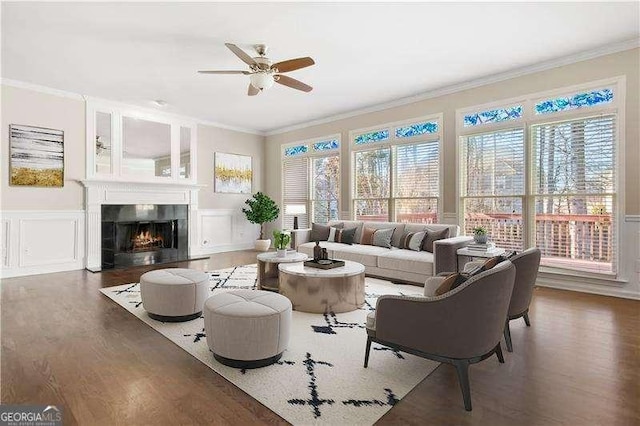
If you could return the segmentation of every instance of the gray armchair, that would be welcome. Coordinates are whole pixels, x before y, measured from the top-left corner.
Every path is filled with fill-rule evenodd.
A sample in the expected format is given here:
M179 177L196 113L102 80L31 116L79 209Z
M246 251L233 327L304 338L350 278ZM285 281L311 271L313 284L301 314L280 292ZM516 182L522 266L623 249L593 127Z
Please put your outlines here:
M540 262L541 254L540 250L536 248L530 248L511 258L510 260L514 265L516 269L516 273L513 291L509 307L508 315L504 330L505 341L509 352L513 351L509 322L514 319L523 318L527 327L531 326L529 321L528 312L538 272Z
M376 310L367 317L367 340L364 367L368 366L371 343L376 343L429 359L454 365L457 371L466 410L471 411L471 402L468 369L470 364L480 362L496 353L500 363L504 363L500 343L505 324L515 276L515 268L509 261L505 261L488 271L478 274L448 293L435 297L415 297L384 295L377 300Z

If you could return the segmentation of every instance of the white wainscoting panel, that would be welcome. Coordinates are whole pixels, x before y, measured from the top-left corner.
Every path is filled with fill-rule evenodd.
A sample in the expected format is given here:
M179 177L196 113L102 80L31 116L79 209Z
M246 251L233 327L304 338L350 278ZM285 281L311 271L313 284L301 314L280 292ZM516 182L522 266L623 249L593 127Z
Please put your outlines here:
M192 255L202 255L226 251L248 249L253 248L255 240L259 233L259 227L247 221L244 215L240 209L199 209L197 212L197 240L195 244L191 244L192 250Z
M85 257L84 210L77 211L2 211L2 269L1 276L4 278L16 276L29 275L83 269Z

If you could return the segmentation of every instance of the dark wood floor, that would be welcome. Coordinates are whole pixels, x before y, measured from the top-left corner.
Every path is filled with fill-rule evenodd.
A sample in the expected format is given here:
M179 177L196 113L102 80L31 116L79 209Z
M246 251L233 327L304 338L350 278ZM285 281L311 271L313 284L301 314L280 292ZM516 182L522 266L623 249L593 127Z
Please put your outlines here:
M281 418L100 293L99 288L137 281L141 273L151 267L93 274L81 271L8 279L2 281L1 326L1 397L4 404L54 404L64 407L65 424L101 425L106 424L258 424L286 423ZM381 419L378 424L539 425L567 424L576 425L640 425L640 302L543 288L538 288L530 311L531 329L518 320L511 325L515 353L505 353L506 364L500 365L494 357L470 367L473 412L464 411L454 368L442 364ZM179 264L197 269L207 270L255 262L255 253L247 251L213 255L210 259Z

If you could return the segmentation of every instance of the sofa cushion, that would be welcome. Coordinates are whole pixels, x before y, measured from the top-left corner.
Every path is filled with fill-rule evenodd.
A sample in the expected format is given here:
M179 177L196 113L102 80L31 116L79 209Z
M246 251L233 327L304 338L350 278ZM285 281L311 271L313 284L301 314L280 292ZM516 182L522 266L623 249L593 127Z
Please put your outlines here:
M337 229L335 232L335 237L334 241L336 242L350 245L354 243L354 238L357 228L352 228L348 229Z
M420 251L422 248L422 243L426 234L426 231L412 232L406 232L406 230L401 240L399 248L403 249L407 249L416 251Z
M333 257L337 259L354 261L362 264L366 266L372 266L374 267L378 265L378 256L389 252L389 249L375 246L363 245L358 244L349 246L341 243L339 246L334 248Z
M331 226L316 223L312 223L312 227L309 239L311 241L326 241L329 239L330 231ZM332 224L332 227L337 228L343 228L343 223Z
M397 222L364 222L364 227L376 229L385 229L394 228L395 230L393 234L391 243L393 247L398 247L405 228L405 224ZM357 238L356 241L360 241ZM356 239L358 236L356 234Z
M385 250L378 258L378 268L402 271L410 271L417 274L429 275L433 275L433 254L425 251L417 251L398 249L391 250Z
M373 245L373 237L376 230L375 228L364 227L362 233L360 244L365 245Z
M391 242L395 229L396 228L390 228L386 229L379 229L374 232L373 237L373 245L380 247L391 248Z
M332 226L338 223L342 223L344 229L356 228L356 231L354 239L356 243L360 242L361 238L363 223L362 221L337 220L335 221L328 221L328 225Z
M449 228L445 228L438 230L433 230L427 229L426 234L422 243L422 250L433 253L434 242L438 240L449 238L449 232L450 232Z

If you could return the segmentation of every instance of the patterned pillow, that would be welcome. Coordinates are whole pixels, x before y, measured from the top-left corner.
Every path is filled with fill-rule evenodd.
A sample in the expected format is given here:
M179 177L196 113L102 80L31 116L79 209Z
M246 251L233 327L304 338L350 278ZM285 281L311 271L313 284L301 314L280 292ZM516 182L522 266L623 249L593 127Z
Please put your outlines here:
M374 232L373 237L373 245L376 246L388 248L391 249L391 242L395 228L390 228L386 229L378 229Z
M449 228L445 228L437 231L428 229L426 233L425 237L422 243L422 250L433 253L434 242L438 240L449 238Z
M373 237L377 229L364 227L362 233L361 241L360 244L365 245L373 245Z

